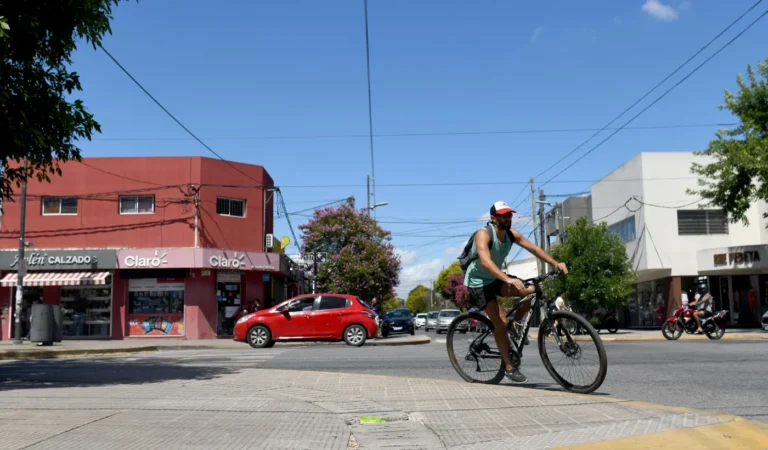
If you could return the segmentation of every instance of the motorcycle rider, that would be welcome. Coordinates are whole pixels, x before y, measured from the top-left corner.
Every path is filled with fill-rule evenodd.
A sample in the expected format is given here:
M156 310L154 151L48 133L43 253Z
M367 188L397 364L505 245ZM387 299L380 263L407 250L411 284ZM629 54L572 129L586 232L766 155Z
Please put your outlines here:
M701 325L701 319L706 316L711 316L713 312L712 302L713 298L709 292L708 286L706 282L702 282L697 287L697 291L693 302L689 302L689 306L696 306L696 310L693 314L698 326L698 328L695 334L704 334Z

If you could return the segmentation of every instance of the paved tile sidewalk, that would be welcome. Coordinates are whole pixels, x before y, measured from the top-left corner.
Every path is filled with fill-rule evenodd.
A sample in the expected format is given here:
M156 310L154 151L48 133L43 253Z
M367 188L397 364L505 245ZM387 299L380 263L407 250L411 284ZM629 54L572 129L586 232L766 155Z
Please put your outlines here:
M505 385L491 386L448 381L315 372L247 369L188 377L155 378L155 382L111 383L79 385L18 380L0 385L0 449L57 449L94 448L129 449L202 448L347 449L351 448L444 449L547 448L647 435L734 422L735 418L685 410L650 407L631 402L616 401L598 395L582 396ZM383 419L384 423L361 423L362 415ZM93 359L93 370L98 371L100 362Z

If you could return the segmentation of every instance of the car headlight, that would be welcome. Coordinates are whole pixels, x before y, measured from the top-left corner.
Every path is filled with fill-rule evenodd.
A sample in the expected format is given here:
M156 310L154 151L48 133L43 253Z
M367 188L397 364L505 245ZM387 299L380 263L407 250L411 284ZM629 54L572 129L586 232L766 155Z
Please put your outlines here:
M251 313L241 317L241 318L237 320L236 324L239 324L245 322L255 315L255 313Z

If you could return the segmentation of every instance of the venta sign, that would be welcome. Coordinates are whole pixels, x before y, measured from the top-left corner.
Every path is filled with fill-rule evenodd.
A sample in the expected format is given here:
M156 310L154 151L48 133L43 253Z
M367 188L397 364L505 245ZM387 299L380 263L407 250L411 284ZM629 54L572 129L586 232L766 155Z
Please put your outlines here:
M750 264L761 261L759 251L746 251L744 252L737 252L718 254L714 254L714 266L719 267L729 265Z
M95 255L49 255L46 253L33 252L24 258L26 267L40 267L48 265L66 266L81 265L92 265L98 263L98 257ZM10 265L11 268L17 268L19 261L18 254L16 254L13 261Z

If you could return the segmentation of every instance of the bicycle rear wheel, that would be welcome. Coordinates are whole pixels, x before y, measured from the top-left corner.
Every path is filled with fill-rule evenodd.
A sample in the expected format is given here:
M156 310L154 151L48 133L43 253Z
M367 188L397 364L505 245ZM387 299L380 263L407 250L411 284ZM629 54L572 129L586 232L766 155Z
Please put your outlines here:
M540 355L544 366L555 381L568 391L585 394L593 392L600 387L604 380L607 372L607 358L603 344L596 331L588 321L581 316L569 311L556 311L541 323L538 336L538 343ZM577 337L572 335L569 330L568 322L576 323L586 335ZM581 363L593 364L597 367L587 368L582 368ZM578 380L570 379L577 376L583 376ZM556 338L553 329L558 333ZM556 358L555 364L551 361ZM553 326L556 321L558 326Z
M503 379L505 366L495 341L492 322L485 315L475 312L470 313L462 313L454 319L449 327L447 335L447 352L452 365L457 372L465 381L474 383L497 384ZM470 319L477 320L477 327L473 330L469 326Z

